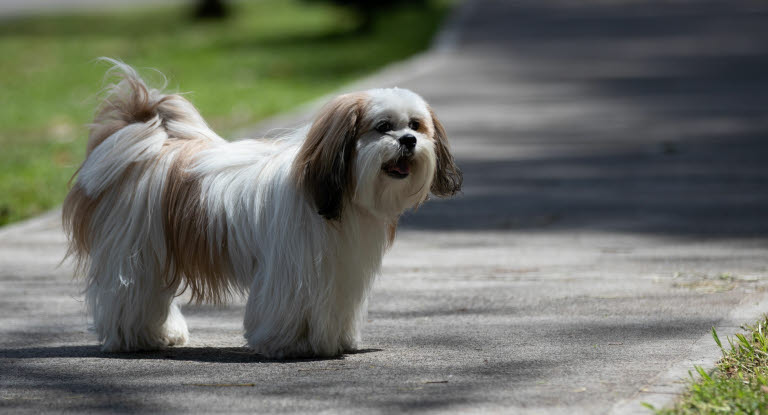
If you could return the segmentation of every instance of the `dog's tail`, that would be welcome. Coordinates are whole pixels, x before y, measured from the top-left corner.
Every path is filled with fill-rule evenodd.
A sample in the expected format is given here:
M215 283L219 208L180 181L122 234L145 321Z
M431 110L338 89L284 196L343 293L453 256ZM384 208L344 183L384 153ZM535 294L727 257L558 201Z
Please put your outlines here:
M87 155L107 139L130 124L157 122L156 128L163 128L174 138L182 139L189 138L199 139L203 137L216 140L220 139L207 125L199 113L191 103L178 94L164 94L162 90L148 87L133 68L119 61L108 58L100 58L99 60L112 64L106 75L117 75L119 80L106 88L107 94L97 111L94 121L90 126L90 132L87 147Z
M76 257L79 267L84 266L92 247L92 228L94 224L107 222L105 215L112 215L104 206L120 203L115 199L103 204L104 198L114 198L118 192L109 192L119 186L139 182L138 172L147 170L141 164L158 162L162 155L181 141L192 140L203 145L207 143L224 140L212 131L192 104L180 95L163 93L160 89L150 88L131 67L119 61L107 58L100 58L112 65L107 75L117 75L118 79L106 88L106 95L99 107L91 125L85 160L73 177L77 178L64 202L62 212L63 226L70 242L68 256ZM133 200L139 200L139 192L146 192L149 187L163 183L164 179L160 178L151 181L143 180L144 184L123 193L135 195Z

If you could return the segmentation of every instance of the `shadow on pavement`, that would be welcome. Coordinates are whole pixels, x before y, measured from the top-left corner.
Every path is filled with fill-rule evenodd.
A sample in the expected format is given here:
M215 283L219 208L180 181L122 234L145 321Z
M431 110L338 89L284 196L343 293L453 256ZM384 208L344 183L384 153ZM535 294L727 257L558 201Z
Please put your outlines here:
M167 360L190 361L214 363L256 363L260 362L281 363L307 362L337 360L343 360L344 356L325 358L302 358L282 360L268 359L244 347L174 347L159 351L120 353L110 353L101 351L99 346L61 346L0 349L0 359L34 359L57 358L89 358L139 360ZM355 354L362 354L380 352L382 349L366 348L344 355Z
M459 161L465 175L464 193L454 199L427 203L416 212L405 216L400 225L413 229L440 230L532 230L543 231L580 230L646 233L687 237L763 237L768 231L768 168L768 142L757 135L731 136L726 140L679 141L672 144L652 144L636 149L600 150L580 155L581 149L547 158L506 161Z
M424 83L425 93L453 136L459 164L465 174L464 194L456 199L426 204L401 222L407 228L433 230L569 230L630 232L688 237L763 237L768 230L768 75L768 7L759 2L635 3L557 3L488 1L482 5L494 11L472 16L466 24L481 26L485 30L468 32L460 42L461 57L455 69L443 69L455 87L429 86L429 79L414 82L414 87Z

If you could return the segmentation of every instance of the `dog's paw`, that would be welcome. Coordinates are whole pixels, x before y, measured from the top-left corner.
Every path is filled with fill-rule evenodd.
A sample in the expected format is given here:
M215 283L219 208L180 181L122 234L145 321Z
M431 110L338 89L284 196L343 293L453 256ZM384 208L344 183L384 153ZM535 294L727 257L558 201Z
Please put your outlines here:
M341 344L341 348L344 354L345 353L353 353L355 352L359 349L358 344L356 340L348 341L346 341L342 340Z
M126 352L147 351L162 350L171 346L179 346L185 344L188 340L189 336L185 324L183 328L178 326L171 330L168 330L165 325L160 331L156 329L150 332L138 333L135 337L127 338L116 336L109 337L104 340L101 347L101 351L111 353Z
M173 304L171 307L168 317L162 328L162 332L159 341L163 346L180 346L186 344L189 338L189 333L187 324L177 305Z
M189 335L185 325L184 330L180 330L176 329L167 331L158 341L164 346L181 346L187 343L189 339Z

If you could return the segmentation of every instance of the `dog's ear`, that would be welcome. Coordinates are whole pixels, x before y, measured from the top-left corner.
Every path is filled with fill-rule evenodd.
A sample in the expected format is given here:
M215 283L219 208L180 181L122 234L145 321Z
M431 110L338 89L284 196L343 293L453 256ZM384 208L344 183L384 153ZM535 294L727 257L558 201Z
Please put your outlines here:
M311 127L295 161L294 174L299 186L314 202L319 214L327 219L334 220L340 219L345 199L355 184L352 169L359 126L367 99L362 93L340 95L323 108Z
M445 129L430 107L429 110L434 128L434 136L436 160L436 169L431 188L431 193L439 197L447 197L455 194L462 189L463 176L461 171L456 164L448 143Z

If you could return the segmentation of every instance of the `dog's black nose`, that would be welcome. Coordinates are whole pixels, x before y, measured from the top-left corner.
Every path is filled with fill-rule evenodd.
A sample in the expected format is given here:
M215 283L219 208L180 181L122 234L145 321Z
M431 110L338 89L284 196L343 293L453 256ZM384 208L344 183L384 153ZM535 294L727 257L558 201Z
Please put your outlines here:
M409 150L413 150L415 148L416 142L417 141L415 136L411 134L407 134L399 138L399 143L404 146Z

